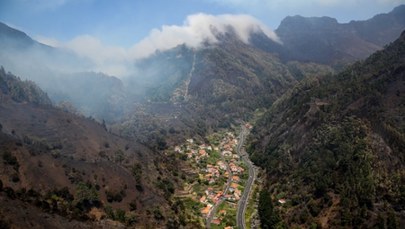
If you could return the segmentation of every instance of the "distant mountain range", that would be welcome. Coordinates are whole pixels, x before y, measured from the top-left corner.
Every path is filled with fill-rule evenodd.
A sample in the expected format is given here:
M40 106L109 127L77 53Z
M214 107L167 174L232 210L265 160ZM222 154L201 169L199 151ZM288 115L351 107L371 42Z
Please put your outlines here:
M338 23L336 19L328 17L314 17L308 18L300 16L290 16L284 19L275 31L282 41L285 49L279 54L287 60L292 60L307 61L328 64L350 63L355 60L364 59L374 52L381 49L386 45L398 38L405 27L405 4L397 7L389 13L385 14L380 14L366 21L353 21L342 24Z

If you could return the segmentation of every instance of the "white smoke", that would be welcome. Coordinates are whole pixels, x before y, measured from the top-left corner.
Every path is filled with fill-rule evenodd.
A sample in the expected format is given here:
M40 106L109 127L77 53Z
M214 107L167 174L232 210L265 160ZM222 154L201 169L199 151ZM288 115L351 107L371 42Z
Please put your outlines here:
M135 58L146 57L152 54L157 50L163 51L170 49L179 45L184 44L190 47L197 48L204 42L214 43L218 41L212 29L213 26L216 32L222 33L222 34L227 32L229 27L231 27L239 38L239 39L248 44L251 33L261 31L274 41L279 42L279 39L275 33L265 25L254 17L247 15L230 15L228 14L215 16L201 13L188 16L184 23L180 26L175 25L169 26L164 26L160 29L155 29L145 38L131 48L131 53Z
M52 46L71 50L79 56L89 59L93 64L92 69L85 69L85 70L101 72L119 77L124 76L131 75L132 71L133 62L138 59L145 58L153 54L157 51L163 51L168 50L182 44L192 48L199 48L203 42L215 43L218 42L215 33L225 33L229 31L230 26L241 41L248 43L251 33L261 31L274 41L279 42L279 39L275 33L264 24L254 17L247 15L220 15L216 16L200 13L188 16L182 25L164 25L159 29L153 29L148 36L143 39L129 48L107 45L103 43L97 38L90 35L81 35L65 43L43 37L38 36L39 40L47 44Z

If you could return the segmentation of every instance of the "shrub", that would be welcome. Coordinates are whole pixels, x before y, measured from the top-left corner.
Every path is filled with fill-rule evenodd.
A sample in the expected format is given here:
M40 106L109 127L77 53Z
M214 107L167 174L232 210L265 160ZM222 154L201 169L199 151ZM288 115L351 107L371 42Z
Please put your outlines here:
M13 199L17 198L16 197L15 193L13 189L9 187L5 187L3 190L9 198Z
M94 187L90 184L86 184L86 183L81 182L77 185L76 194L76 207L77 207L82 210L89 210L91 207L100 205L98 194Z
M115 201L116 202L121 202L126 195L124 190L122 190L119 192L113 193L115 192L107 191L105 192L107 197L107 201L110 202L110 203Z
M164 218L164 217L161 212L159 208L157 208L153 210L153 214L155 219L158 220L163 220Z
M18 171L19 165L19 164L16 157L12 155L9 151L5 151L3 154L3 158L4 164L10 165L13 166L16 171Z
M121 209L117 209L115 212L115 219L113 219L123 223L126 223L126 216L125 211Z
M15 183L19 182L20 180L19 175L15 173L14 172L11 176L11 181Z
M126 224L127 226L131 226L135 224L137 221L137 219L135 215L130 215L126 217Z
M108 206L105 206L104 210L106 214L107 217L111 219L114 219L115 217L114 211L110 205L106 205Z
M137 205L135 200L133 200L129 203L129 207L130 211L135 211L137 209Z

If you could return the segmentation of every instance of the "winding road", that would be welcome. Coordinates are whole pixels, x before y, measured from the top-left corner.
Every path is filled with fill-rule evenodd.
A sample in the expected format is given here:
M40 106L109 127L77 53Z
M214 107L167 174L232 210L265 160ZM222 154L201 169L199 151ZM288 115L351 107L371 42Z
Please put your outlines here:
M248 131L245 126L242 126L242 130L240 135L239 138L239 144L237 148L237 152L242 158L244 162L245 162L249 169L249 177L246 183L246 185L243 193L241 198L238 203L237 216L236 215L237 227L238 229L242 229L246 228L245 216L245 212L248 204L249 195L252 190L253 185L256 178L256 172L255 168L253 164L250 160L246 152L241 152L243 145L244 141L248 132Z
M253 186L253 184L256 178L256 171L246 152L242 151L243 146L246 136L248 132L247 128L242 124L242 130L239 136L239 140L238 144L236 148L237 153L247 165L249 169L249 177L246 184L244 191L241 198L238 203L237 215L236 219L237 221L237 225L239 229L245 228L245 213L248 203L248 199ZM207 229L211 228L211 223L219 206L225 199L224 197L228 191L233 178L230 175L227 181L226 186L223 193L223 197L215 204L209 213L206 218L206 227ZM221 153L221 158L226 164L228 173L232 174L230 170L229 164L227 163L222 154Z

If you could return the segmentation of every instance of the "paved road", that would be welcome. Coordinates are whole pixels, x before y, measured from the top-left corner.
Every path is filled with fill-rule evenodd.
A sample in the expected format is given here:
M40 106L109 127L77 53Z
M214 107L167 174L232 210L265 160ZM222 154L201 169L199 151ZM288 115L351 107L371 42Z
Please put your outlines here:
M253 184L256 178L256 171L246 152L242 151L242 146L248 131L247 130L243 125L242 127L242 131L239 137L239 144L237 150L237 152L242 158L248 167L249 169L249 177L246 183L246 185L242 196L238 203L237 216L236 218L237 222L237 228L242 229L246 228L245 216L245 212L248 204L248 199L253 186Z

